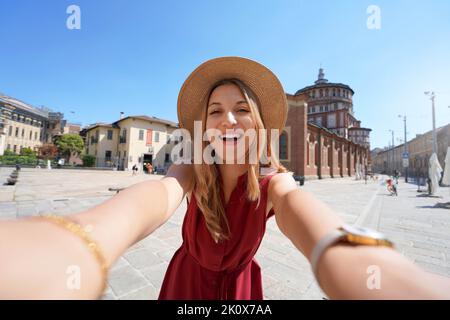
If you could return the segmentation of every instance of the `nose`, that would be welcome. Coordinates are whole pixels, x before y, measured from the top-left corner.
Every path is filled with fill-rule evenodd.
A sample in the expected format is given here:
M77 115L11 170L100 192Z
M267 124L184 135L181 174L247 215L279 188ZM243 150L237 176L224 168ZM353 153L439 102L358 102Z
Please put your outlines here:
M232 112L228 112L226 115L226 120L224 121L224 125L226 128L231 127L237 124L237 122Z

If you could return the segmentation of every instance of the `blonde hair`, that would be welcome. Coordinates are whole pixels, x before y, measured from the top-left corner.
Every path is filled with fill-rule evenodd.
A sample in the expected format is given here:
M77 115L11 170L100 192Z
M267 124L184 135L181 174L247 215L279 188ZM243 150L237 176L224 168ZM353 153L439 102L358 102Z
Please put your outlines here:
M203 214L207 228L214 240L217 242L229 239L231 235L229 226L221 196L222 187L217 166L203 163L194 165L194 188L193 192L198 206ZM227 84L232 84L237 86L240 90L249 106L254 121L256 125L256 131L259 132L259 129L264 129L264 125L259 111L257 98L250 88L241 81L237 79L227 79L220 81L212 86L206 101L207 104L211 94L217 87ZM259 206L260 195L259 182L260 176L261 142L257 137L257 160L256 164L249 164L246 193L249 200L254 201L258 200ZM275 168L279 172L287 172L286 168L279 163L277 155L271 153L271 147L270 134L267 132L267 156L271 158L268 166ZM206 129L207 105L205 105L202 117L203 121L202 136ZM206 148L207 142L203 141L202 150Z

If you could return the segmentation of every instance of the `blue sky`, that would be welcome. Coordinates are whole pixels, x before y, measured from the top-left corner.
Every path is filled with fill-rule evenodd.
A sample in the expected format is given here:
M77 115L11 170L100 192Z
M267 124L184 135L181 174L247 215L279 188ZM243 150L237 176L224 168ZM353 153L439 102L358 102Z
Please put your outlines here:
M179 89L190 72L203 61L218 56L239 55L259 61L274 71L282 82L286 92L291 93L314 82L321 64L329 81L346 83L355 90L354 109L363 126L373 128L371 137L372 147L385 147L391 139L388 129L394 129L397 137L403 137L403 121L396 115L407 114L409 138L431 129L431 101L422 93L428 89L437 92L436 104L437 126L450 123L450 14L450 2L446 0L419 1L399 0L290 1L274 0L245 1L193 0L189 1L111 0L18 0L14 1L0 0L0 36L1 42L0 65L0 91L34 105L44 105L64 113L69 121L85 124L97 122L111 122L118 119L121 110L127 115L145 114L176 121L176 102ZM81 30L66 29L67 8L72 3L81 8ZM369 15L366 11L369 5L377 5L381 11L381 30L371 30L365 25Z

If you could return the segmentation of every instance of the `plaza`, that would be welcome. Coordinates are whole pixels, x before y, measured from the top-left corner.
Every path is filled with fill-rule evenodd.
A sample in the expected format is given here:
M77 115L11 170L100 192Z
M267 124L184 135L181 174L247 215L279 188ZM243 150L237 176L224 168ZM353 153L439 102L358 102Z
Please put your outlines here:
M357 180L349 177L344 178L307 181L301 188L312 193L319 199L329 205L346 223L369 227L381 231L394 241L398 250L403 254L428 271L450 277L450 210L445 208L442 204L450 201L449 188L440 188L434 197L428 197L425 193L417 192L417 186L399 181L399 197L391 196L379 180ZM14 219L51 213L61 215L84 211L112 197L115 193L108 190L110 188L123 188L148 179L162 179L161 175L132 174L126 171L51 169L53 170L24 168L20 172L18 183L13 186L0 185L0 219ZM157 299L166 268L175 251L182 244L181 227L186 209L186 201L183 201L169 221L152 234L127 250L111 269L108 282L108 288L102 299ZM273 217L267 223L266 234L255 258L261 266L265 299L323 299L325 296L318 287L311 272L308 261L279 230ZM3 183L14 168L0 168L0 178Z

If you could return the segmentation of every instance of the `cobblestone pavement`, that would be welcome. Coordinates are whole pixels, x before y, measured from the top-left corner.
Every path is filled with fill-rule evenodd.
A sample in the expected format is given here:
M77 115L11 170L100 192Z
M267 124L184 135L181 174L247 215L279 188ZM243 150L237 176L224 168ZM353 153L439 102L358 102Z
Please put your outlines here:
M347 223L371 227L385 233L394 240L399 251L427 270L439 274L450 276L450 210L438 205L450 201L448 188L440 188L437 197L428 197L423 193L418 193L416 186L399 181L399 197L390 196L380 181L370 181L366 184L351 178L307 181L303 189L313 193L321 200L329 205ZM21 170L18 183L14 186L0 186L0 218L17 218L52 213L63 215L88 209L110 198L114 193L107 190L111 187L124 187L148 179L160 179L162 176L141 174L134 177L128 172L85 170L43 169L25 169ZM108 288L102 299L156 299L168 264L174 252L181 244L181 226L187 203L184 200L171 219L152 234L129 249L116 263L111 269ZM307 261L278 229L274 218L268 221L266 234L256 257L262 268L264 293L266 299L321 299L325 296L316 284ZM4 182L13 168L0 168L0 181Z

